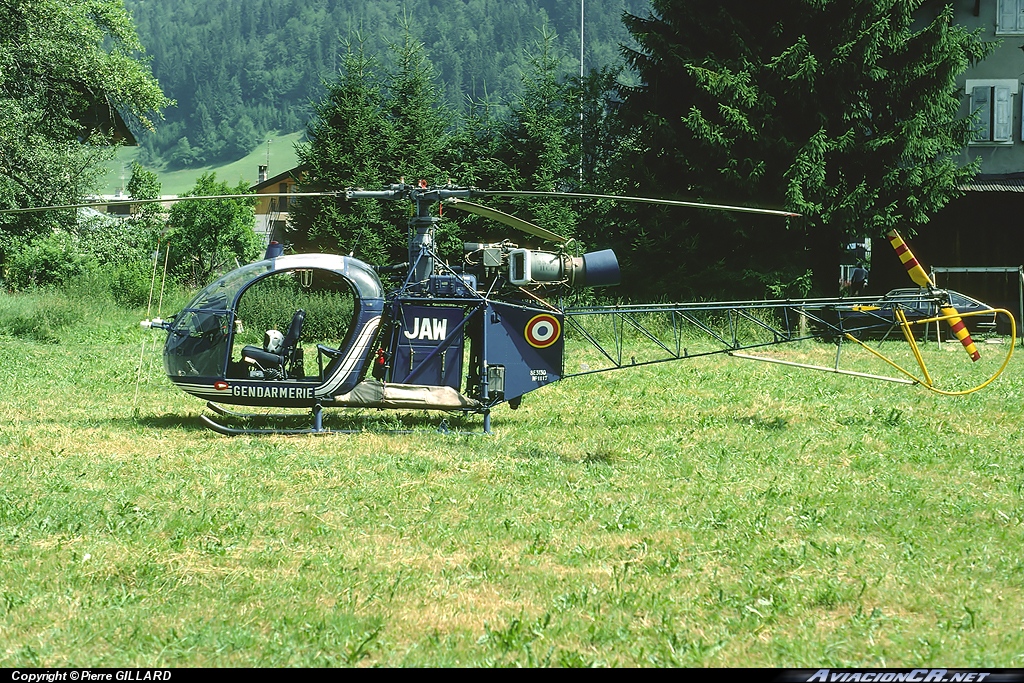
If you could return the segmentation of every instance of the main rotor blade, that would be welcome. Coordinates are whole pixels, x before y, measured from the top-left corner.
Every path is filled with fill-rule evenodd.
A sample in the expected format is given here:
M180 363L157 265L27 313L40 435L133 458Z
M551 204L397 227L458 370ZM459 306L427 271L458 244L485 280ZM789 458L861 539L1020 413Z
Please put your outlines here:
M886 235L914 283L921 287L934 287L934 283L904 241L896 231L892 230ZM940 310L943 316L948 316L947 321L953 333L961 343L972 361L980 360L980 354L963 320L953 306L940 306Z
M704 203L698 202L615 195L566 192L516 191L481 191L474 190L473 194L478 195L502 197L541 197L562 198L609 199L619 201L717 210L788 217L800 217L801 214L780 210Z
M202 196L185 196L154 199L114 199L105 201L37 207L28 207L9 209L0 209L0 214L34 213L55 210L90 208L113 205L139 205L159 203L175 203L183 201L205 200L242 199L252 199L276 197L287 197L291 198L308 197L336 197L340 194L336 192L286 193L275 193L214 195Z
M537 225L498 210L474 203L455 198L444 200L444 204L472 214L483 216L510 226L527 233L558 244L565 244L569 239Z

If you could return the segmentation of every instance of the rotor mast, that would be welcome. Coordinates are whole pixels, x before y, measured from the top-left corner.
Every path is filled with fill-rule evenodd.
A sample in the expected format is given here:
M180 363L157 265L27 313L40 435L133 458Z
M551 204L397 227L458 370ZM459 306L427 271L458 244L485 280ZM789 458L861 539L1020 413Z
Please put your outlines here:
M410 282L414 284L426 282L430 275L434 273L435 263L434 249L435 241L436 224L439 219L431 214L430 209L435 200L427 197L420 193L416 193L413 197L415 205L414 213L409 217L408 258L411 265Z
M369 190L345 190L346 199L370 198L400 200L408 200L414 202L414 210L408 221L408 256L410 267L409 284L425 283L435 271L436 264L435 241L436 225L440 219L431 213L431 206L443 200L455 198L467 198L473 196L474 192L471 188L437 187L428 187L424 180L417 186L401 183L392 185L386 190L375 191Z

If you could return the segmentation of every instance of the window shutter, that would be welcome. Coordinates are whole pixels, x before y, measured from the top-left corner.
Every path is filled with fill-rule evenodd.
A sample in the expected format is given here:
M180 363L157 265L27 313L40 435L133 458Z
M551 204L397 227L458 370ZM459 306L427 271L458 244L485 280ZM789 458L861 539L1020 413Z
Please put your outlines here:
M996 142L1006 142L1012 140L1012 95L1010 89L1004 86L995 86L993 90L993 115L992 140Z
M991 138L991 88L986 86L974 87L972 90L972 110L977 118L977 122L978 126L975 130L974 141L989 141Z
M1020 14L1021 4L1020 0L999 0L998 5L998 15L997 30L1001 32L1013 32L1018 30L1018 21Z

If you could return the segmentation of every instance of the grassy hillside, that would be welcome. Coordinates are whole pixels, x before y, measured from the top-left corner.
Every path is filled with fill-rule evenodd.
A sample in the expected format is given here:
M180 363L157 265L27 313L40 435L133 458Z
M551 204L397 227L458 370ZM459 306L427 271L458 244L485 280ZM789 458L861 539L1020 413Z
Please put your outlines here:
M329 426L367 426L366 433L327 437L220 437L198 425L203 403L172 389L162 372L158 336L146 336L136 325L143 312L126 312L78 295L38 294L0 297L0 580L0 666L458 666L537 665L864 667L944 666L1017 667L1024 665L1024 470L1020 455L1024 363L1016 356L1006 375L980 394L946 399L925 391L718 357L568 380L528 396L519 411L497 410L492 437L437 434L438 415L331 412ZM811 342L795 350L801 359L829 364L835 347ZM961 360L962 350L923 350L931 363ZM380 428L399 425L424 430L414 434L382 434ZM31 331L44 310L51 318L46 335Z
M181 194L191 189L200 175L207 172L216 171L218 179L234 184L241 180L254 185L257 179L258 166L268 164L268 145L264 144L244 158L221 166L212 166L170 171L163 168L155 168L160 180L163 194ZM294 145L301 140L303 132L269 135L269 174L272 176L294 167L297 163ZM126 183L130 176L131 164L138 154L139 148L122 148L118 153L117 158L109 163L105 182L101 192L105 194L114 194L122 185L122 174Z

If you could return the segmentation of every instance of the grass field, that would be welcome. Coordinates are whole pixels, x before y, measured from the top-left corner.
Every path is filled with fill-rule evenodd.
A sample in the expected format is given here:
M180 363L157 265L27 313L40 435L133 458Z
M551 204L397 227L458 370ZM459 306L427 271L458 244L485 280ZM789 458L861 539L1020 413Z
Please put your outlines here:
M1018 354L1004 376L978 395L944 399L920 389L717 358L568 380L527 396L520 411L496 410L492 437L435 434L439 417L367 412L356 421L333 415L328 425L366 424L370 432L331 437L220 437L198 425L203 403L174 390L163 375L158 346L136 326L142 316L68 296L35 294L0 298L0 666L427 666L552 665L579 666L1024 666L1024 471L1021 418L1024 370ZM798 353L827 364L834 347L806 343ZM378 433L395 424L423 428L410 436ZM136 381L142 339L149 338L138 395ZM939 366L956 355L928 348L925 354Z
M219 166L208 166L170 171L162 168L149 169L157 172L163 194L179 195L192 189L201 174L215 171L218 179L234 185L241 181L254 185L257 180L258 167L268 163L268 147L265 143L242 159ZM303 133L297 132L283 135L272 134L267 137L270 141L269 172L272 177L292 168L298 164L294 146L302 137ZM124 147L119 149L117 157L106 165L108 170L100 193L113 195L130 177L132 163L138 155L139 147Z

